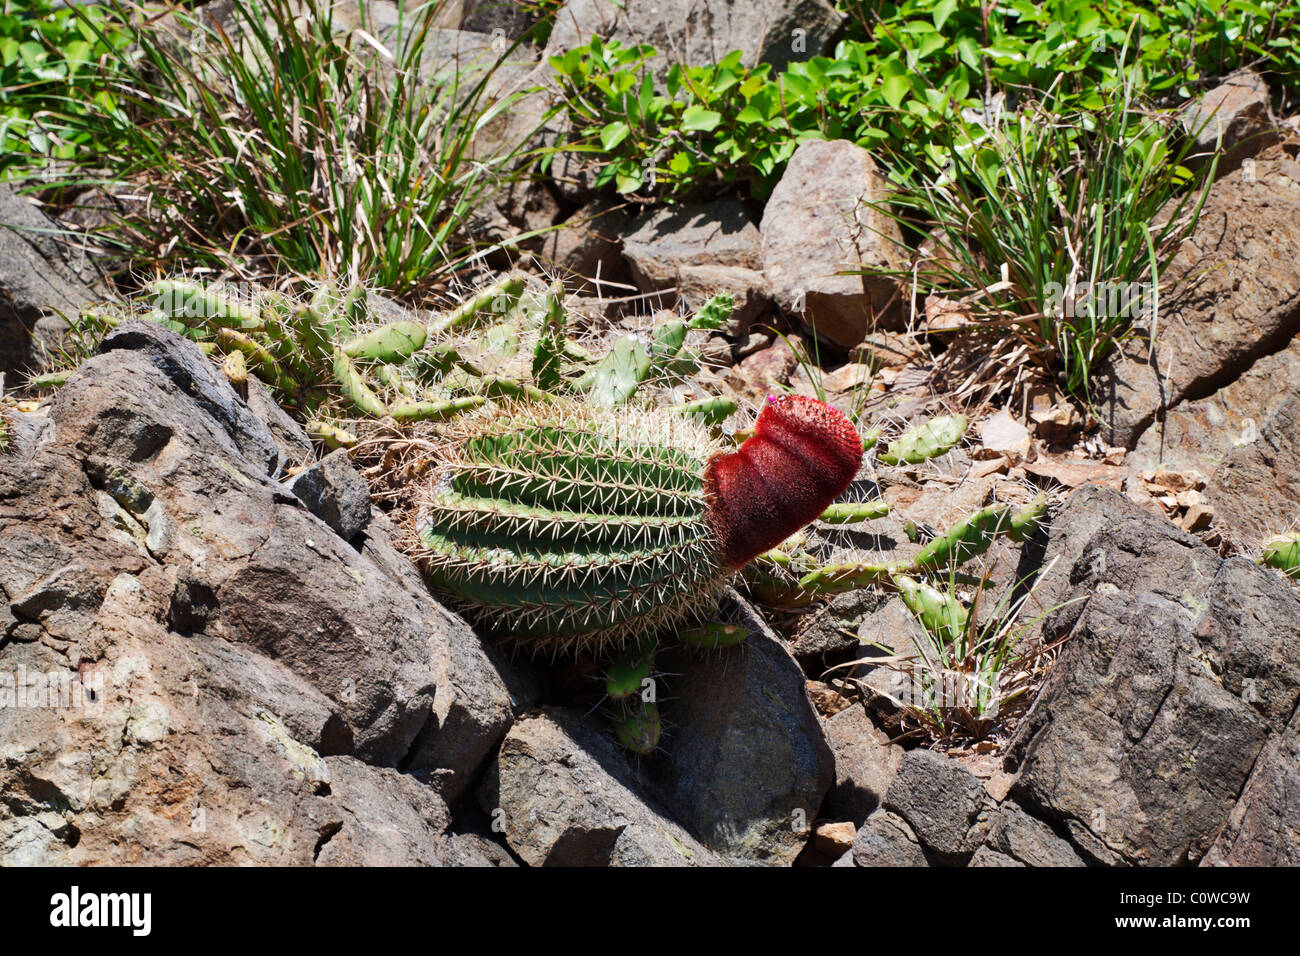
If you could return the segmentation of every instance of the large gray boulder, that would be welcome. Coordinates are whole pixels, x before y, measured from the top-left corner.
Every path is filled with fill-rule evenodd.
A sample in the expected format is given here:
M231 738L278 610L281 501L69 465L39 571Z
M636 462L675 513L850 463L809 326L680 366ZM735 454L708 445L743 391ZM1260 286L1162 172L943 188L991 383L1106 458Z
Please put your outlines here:
M519 720L507 735L481 789L479 800L511 847L523 861L533 866L694 866L726 864L670 818L654 800L642 793L628 755L617 746L607 729L576 712L552 708Z
M0 845L22 845L26 860L48 862L221 862L310 863L326 836L380 829L411 784L394 776L399 767L436 800L416 805L401 827L423 850L394 851L390 861L433 862L444 852L434 838L443 824L416 825L465 791L525 701L505 666L420 586L418 572L393 548L386 522L374 521L352 547L274 479L283 455L270 429L241 400L194 345L155 325L129 321L57 393L44 414L24 416L0 461L0 671L28 673L40 688L79 682L95 690L94 706L1 707ZM352 789L331 794L332 756L363 763ZM376 859L360 837L344 860Z
M885 809L879 809L871 815L856 834L851 853L853 864L860 867L923 867L931 865L915 833L903 818Z
M1198 540L1111 492L1096 492L1096 528L1069 574L1072 595L1081 599L1055 613L1044 628L1045 640L1071 635L1038 698L1017 729L1007 761L1020 772L1012 791L1026 810L1067 837L1088 862L1166 865L1202 860L1227 821L1266 743L1283 733L1300 697L1300 651L1293 638L1300 626L1300 598L1281 576L1240 558L1224 560Z
M662 743L663 751L647 769L655 789L669 809L708 846L721 854L766 864L789 864L807 843L822 801L834 781L834 759L824 737L820 720L807 696L805 676L782 643L754 610L733 595L736 614L750 632L744 644L721 652L662 657L659 666L677 676L667 681L672 699L664 705L665 718L674 728Z
M1202 861L1204 865L1300 866L1300 715L1293 717L1285 732L1270 739L1261 752L1238 802L1210 851Z
M648 43L660 53L651 66L662 76L673 62L695 65L717 62L734 50L742 51L744 63L770 62L777 73L788 63L828 53L845 17L827 0L629 0L616 3L611 0L569 0L556 14L546 51L549 56L588 43L594 35L628 44Z
M946 757L931 750L917 749L906 753L881 802L884 809L905 820L921 845L926 848L935 860L944 865L962 865L969 859L981 841L984 832L975 829L987 802L984 786L970 771Z
M90 254L60 233L60 227L27 197L19 194L9 185L0 183L0 375L5 376L7 387L18 386L25 374L40 368L43 350L55 347L68 319L75 318L83 307L106 296Z
M1093 394L1099 396L1105 433L1109 443L1131 448L1164 410L1210 395L1235 379L1258 360L1285 347L1300 329L1300 165L1278 148L1263 152L1251 166L1232 171L1214 185L1196 227L1160 278L1163 292L1154 345L1149 343L1150 329L1101 362Z
M800 318L817 335L846 349L858 345L873 331L898 325L905 288L898 278L872 272L905 269L906 259L898 223L874 204L886 200L886 182L868 152L852 142L810 140L799 145L765 207L760 227L762 266L778 305L787 313Z

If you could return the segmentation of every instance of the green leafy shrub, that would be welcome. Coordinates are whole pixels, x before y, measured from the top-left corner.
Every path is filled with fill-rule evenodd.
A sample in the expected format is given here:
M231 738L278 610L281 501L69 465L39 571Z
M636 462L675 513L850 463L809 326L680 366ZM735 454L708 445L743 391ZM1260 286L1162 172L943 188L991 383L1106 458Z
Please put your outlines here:
M793 63L775 77L768 66L746 67L734 52L715 65L672 66L663 89L656 89L645 67L656 50L595 41L551 59L573 126L572 148L601 158L600 185L611 184L619 191L679 200L715 190L719 182L740 185L759 198L768 194L800 140L811 138L849 139L869 148L891 144L896 176L946 167L952 148L968 146L1001 113L1049 91L1061 112L1077 116L1103 109L1109 94L1127 87L1143 98L1170 105L1193 95L1195 84L1249 64L1270 74L1288 95L1300 94L1300 49L1289 28L1300 13L1297 2L1098 3L1087 0L1024 0L985 7L974 0L910 0L901 4L857 3L849 7L862 26L838 45L833 56Z
M128 34L103 6L53 8L49 0L4 0L0 8L0 178L9 178L49 159L70 159L85 141L74 136L54 142L39 120L42 111L65 109L71 97L89 97L104 107L111 102L103 70L113 65L128 41Z
M862 42L876 57L900 57L908 68L932 78L954 71L976 89L987 80L993 87L1045 91L1059 74L1073 74L1105 90L1127 80L1153 95L1175 90L1187 99L1195 81L1220 76L1247 65L1271 74L1292 96L1300 92L1300 47L1293 35L1300 4L1290 0L1182 0L1099 2L1095 0L1021 0L986 5L975 0L910 0L897 4L858 0L842 0L841 5L851 16L850 42ZM1131 29L1133 57L1119 57ZM1089 108L1085 86L1080 107Z

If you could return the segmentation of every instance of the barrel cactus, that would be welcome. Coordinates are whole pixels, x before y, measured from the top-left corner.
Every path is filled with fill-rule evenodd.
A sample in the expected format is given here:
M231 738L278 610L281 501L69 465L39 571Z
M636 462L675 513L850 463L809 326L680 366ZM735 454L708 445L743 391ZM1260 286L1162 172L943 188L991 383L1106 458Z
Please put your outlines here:
M459 418L445 428L449 450L426 490L418 529L423 565L432 587L453 597L487 625L539 652L598 651L648 637L675 623L709 616L732 573L818 516L854 479L862 458L862 441L847 417L815 399L787 396L767 399L751 437L731 451L702 424L671 409L613 408L568 401L494 406Z

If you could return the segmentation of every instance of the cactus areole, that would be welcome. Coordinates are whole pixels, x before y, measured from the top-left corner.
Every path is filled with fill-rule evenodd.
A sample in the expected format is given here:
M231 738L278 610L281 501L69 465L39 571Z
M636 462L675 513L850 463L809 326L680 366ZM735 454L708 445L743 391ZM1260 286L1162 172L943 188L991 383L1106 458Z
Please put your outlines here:
M482 409L449 424L449 450L422 504L419 531L422 564L432 586L457 600L486 624L538 651L602 650L712 612L732 572L816 518L852 481L862 460L861 439L843 414L813 399L789 396L767 399L751 438L730 452L701 424L668 410L614 409L565 402L507 405Z

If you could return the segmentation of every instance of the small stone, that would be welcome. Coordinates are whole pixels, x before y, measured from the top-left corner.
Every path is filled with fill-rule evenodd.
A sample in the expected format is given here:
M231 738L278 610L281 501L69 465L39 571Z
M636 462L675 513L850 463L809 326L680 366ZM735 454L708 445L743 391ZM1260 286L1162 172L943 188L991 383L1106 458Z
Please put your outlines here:
M816 849L824 853L838 857L851 849L855 839L857 828L852 822L839 822L818 824L814 830L814 844Z
M942 863L955 864L965 863L975 848L967 843L967 837L984 804L985 796L983 785L973 774L948 758L929 750L915 750L907 753L887 791L883 802L884 808L906 819L921 843L933 852Z
M302 471L290 481L289 488L313 514L320 518L345 540L350 540L362 531L370 521L371 513L368 487L365 481L353 468L344 449L338 449Z
M930 865L915 834L905 820L887 810L881 809L871 815L855 836L852 850L854 863L860 867L922 867Z
M1179 524L1185 531L1198 532L1208 529L1214 518L1214 509L1207 505L1198 503L1189 507Z

